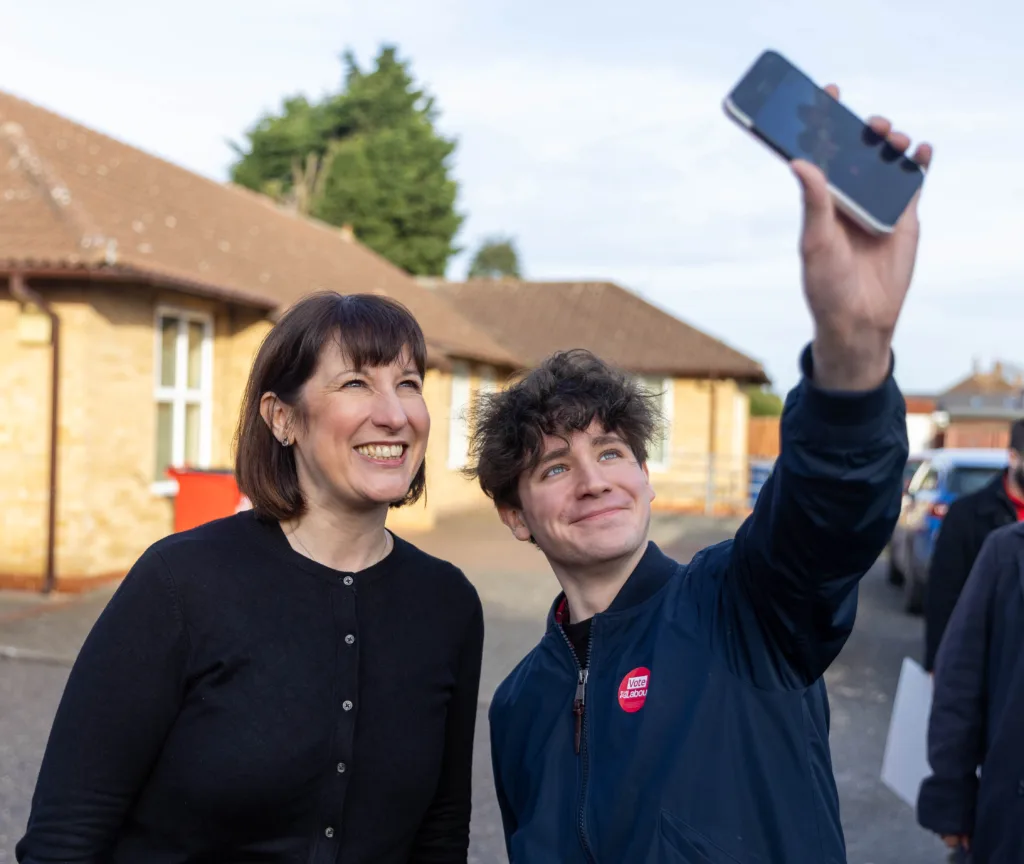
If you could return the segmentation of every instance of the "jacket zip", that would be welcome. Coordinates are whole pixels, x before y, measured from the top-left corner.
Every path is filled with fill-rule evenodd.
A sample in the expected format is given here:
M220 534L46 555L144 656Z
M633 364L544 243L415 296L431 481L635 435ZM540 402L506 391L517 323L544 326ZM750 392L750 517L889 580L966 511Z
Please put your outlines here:
M585 713L586 687L589 675L589 668L593 642L593 624L591 624L585 660L585 665L581 666L577 657L575 649L561 625L559 629L568 648L577 672L577 684L573 707L573 713L575 721L575 753L581 757L582 780L577 809L577 828L579 837L586 859L591 862L595 860L586 837L584 812L589 766L585 733L586 717Z

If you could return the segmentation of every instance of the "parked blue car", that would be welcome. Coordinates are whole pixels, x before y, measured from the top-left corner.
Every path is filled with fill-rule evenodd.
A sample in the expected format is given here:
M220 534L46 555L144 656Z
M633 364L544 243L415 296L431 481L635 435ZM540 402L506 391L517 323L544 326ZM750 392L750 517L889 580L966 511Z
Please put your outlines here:
M923 608L929 564L937 533L950 504L957 498L980 489L1008 466L1008 452L1002 449L953 449L934 450L912 455L908 463L908 472L913 472L906 483L900 517L889 544L889 580L904 588L904 609L911 614L920 614Z

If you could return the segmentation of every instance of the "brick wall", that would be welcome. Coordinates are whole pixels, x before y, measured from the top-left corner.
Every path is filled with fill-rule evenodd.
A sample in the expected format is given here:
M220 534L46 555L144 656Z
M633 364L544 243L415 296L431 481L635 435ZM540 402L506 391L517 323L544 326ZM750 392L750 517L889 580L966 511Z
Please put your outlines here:
M232 467L238 413L253 358L270 325L261 313L171 292L157 292L138 286L94 286L46 289L62 321L56 566L59 590L79 590L125 573L147 546L173 530L174 498L154 491L156 420L154 390L156 339L153 325L158 305L210 314L214 321L211 467ZM0 508L0 584L28 588L40 586L44 569L47 504L49 343L27 344L19 338L19 321L28 321L18 302L0 300L0 368L5 369L10 403L0 415L0 494L7 506ZM451 375L430 369L423 392L432 416L432 433L428 448L428 497L415 506L392 511L388 524L398 530L428 529L444 513L490 505L477 486L447 467ZM479 384L479 367L472 368L473 388Z
M944 439L944 446L948 448L1005 448L1009 446L1009 437L1010 423L1006 421L962 420L953 420L945 430Z
M62 356L60 385L59 482L56 562L59 590L76 590L125 573L147 546L172 531L174 499L154 491L156 420L154 389L156 340L154 329L156 307L167 306L205 312L214 320L212 468L233 466L233 442L241 398L255 352L270 326L261 313L234 308L218 302L140 287L95 285L46 290L62 320ZM44 571L47 498L49 343L32 344L19 336L37 325L13 300L0 299L0 366L6 373L8 408L0 413L0 539L0 584L36 587ZM448 466L452 388L451 374L429 369L423 393L433 420L427 454L428 495L418 505L392 511L387 524L400 532L429 528L444 514L493 506L476 485ZM711 391L707 382L677 380L672 383L673 409L669 468L652 476L660 507L700 506L707 487L707 462ZM747 401L733 381L715 382L715 440L719 468L716 495L724 500L735 492L737 472L746 464ZM471 390L480 387L482 366L470 365Z
M672 416L668 465L666 469L651 468L651 480L657 496L654 503L656 509L683 510L703 509L709 492L716 503L716 509L742 509L745 505L748 480L748 425L749 400L735 381L725 380L712 382L687 379L674 379L672 386ZM714 414L714 440L713 457L709 458L712 431L711 426L712 410Z
M20 305L12 300L4 298L0 300L0 364L4 377L4 406L0 413L0 528L0 574L31 579L42 573L45 565L45 552L40 540L45 530L47 506L46 474L48 462L49 401L41 395L48 392L50 353L49 345L22 344L19 323ZM37 316L36 325L43 325L42 316Z
M154 315L159 304L212 314L215 331L212 465L229 465L239 401L255 348L269 326L257 312L230 311L226 305L170 292L155 292L139 286L94 286L46 290L61 319L61 347L56 566L60 590L76 590L125 573L146 547L172 530L174 499L154 492L155 429L154 374L155 350ZM0 413L0 491L6 503L0 525L0 584L32 588L40 583L45 559L50 345L28 344L18 338L20 305L6 298L0 304L0 366L7 374L11 408Z
M452 375L432 368L427 372L423 393L431 418L431 428L426 457L427 481L427 493L417 504L390 511L387 524L397 532L407 531L411 532L429 529L444 515L467 510L493 506L480 489L479 484L465 479L458 470L448 467L449 441L451 433ZM475 393L480 385L481 366L470 365L470 392Z

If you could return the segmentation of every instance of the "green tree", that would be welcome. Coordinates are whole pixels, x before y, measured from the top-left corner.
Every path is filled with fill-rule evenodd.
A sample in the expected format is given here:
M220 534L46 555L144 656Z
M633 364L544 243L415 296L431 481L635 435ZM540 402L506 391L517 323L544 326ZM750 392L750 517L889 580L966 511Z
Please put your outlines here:
M450 174L450 160L456 145L436 131L437 113L433 99L415 85L406 62L399 59L395 47L383 46L371 71L361 71L352 52L344 53L345 76L342 90L315 104L300 96L285 100L280 114L264 116L246 132L247 147L232 145L239 157L230 174L234 182L271 196L279 202L334 225L350 225L358 239L406 271L418 275L443 275L449 258L460 250L452 244L464 218L454 209L458 186Z
M490 279L506 277L521 278L521 270L517 251L511 238L493 237L483 242L474 257L468 271L468 279Z
M747 389L747 394L749 398L749 412L751 417L773 417L782 415L784 404L782 398L765 386L763 387L752 387Z

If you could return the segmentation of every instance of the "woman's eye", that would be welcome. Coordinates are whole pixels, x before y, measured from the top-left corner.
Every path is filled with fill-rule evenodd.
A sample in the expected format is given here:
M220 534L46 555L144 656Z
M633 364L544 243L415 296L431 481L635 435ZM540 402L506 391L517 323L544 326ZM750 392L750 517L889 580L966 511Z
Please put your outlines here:
M351 387L360 387L365 386L364 382L360 380L352 380L347 382L342 386L346 388Z
M405 387L412 388L418 392L421 388L420 382L413 379L401 382L400 386Z

